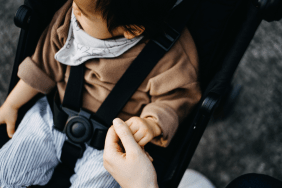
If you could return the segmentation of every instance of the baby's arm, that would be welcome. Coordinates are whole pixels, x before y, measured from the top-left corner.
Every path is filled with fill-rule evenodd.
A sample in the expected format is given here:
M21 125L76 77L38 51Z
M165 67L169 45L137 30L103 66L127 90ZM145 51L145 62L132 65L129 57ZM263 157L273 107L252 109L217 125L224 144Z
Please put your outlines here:
M10 139L13 135L15 131L15 126L17 118L19 108L30 100L37 94L39 93L37 90L31 87L24 82L25 81L20 80L12 91L9 95L4 103L0 108L0 124L6 124L7 126L7 132Z
M126 123L132 132L136 141L139 145L143 147L144 146L154 138L158 136L162 133L161 129L157 123L152 119L148 117L148 118L133 117L126 121Z

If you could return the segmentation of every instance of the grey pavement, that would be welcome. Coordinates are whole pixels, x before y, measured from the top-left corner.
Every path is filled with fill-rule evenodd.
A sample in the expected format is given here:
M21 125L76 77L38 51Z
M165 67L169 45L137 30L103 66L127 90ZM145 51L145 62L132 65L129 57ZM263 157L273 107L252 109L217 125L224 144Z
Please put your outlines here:
M282 21L270 23L263 22L259 28L254 38L238 68L234 77L234 84L240 84L243 88L235 105L231 112L230 116L224 119L216 121L211 121L204 134L189 167L194 169L202 173L210 179L217 187L222 188L233 179L242 174L255 172L270 175L282 180L282 149L281 145L282 141L282 71ZM18 38L19 34L19 30L13 24L13 17L16 10L23 2L23 0L0 0L0 96L0 105L4 102L9 83Z

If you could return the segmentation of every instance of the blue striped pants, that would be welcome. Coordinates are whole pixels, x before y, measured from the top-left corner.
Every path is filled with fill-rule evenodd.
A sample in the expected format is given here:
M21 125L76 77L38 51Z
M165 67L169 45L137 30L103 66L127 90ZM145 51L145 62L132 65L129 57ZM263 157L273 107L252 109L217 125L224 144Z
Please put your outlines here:
M12 139L1 148L0 153L0 188L20 188L32 185L46 185L51 178L55 168L60 161L61 151L64 142L66 138L65 134L53 129L53 116L46 97L43 97L28 111L19 126ZM120 187L111 175L107 172L103 166L103 151L100 151L86 145L86 150L82 158L78 160L75 166L75 173L71 178L71 188L90 188L99 187L112 188Z

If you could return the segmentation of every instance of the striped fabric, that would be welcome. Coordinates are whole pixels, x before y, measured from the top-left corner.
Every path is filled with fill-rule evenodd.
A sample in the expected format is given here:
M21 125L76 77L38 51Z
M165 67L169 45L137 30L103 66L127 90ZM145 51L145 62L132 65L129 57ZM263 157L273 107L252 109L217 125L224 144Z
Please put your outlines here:
M43 97L29 110L23 119L12 139L1 148L0 153L0 188L20 188L32 185L46 185L52 176L54 169L60 161L61 151L66 136L58 131L53 129L53 118L51 110L46 97ZM103 151L99 151L87 146L87 148L82 158L76 162L75 173L71 178L72 188L105 187L109 188L111 187L115 188L120 186L113 178L103 167Z
M114 179L106 170L103 165L103 151L100 151L93 148L89 146L85 146L87 147L82 158L77 161L75 169L75 173L71 178L70 180L72 184L71 188L78 188L76 187L85 188L99 187L108 188L117 188L121 187L119 185Z

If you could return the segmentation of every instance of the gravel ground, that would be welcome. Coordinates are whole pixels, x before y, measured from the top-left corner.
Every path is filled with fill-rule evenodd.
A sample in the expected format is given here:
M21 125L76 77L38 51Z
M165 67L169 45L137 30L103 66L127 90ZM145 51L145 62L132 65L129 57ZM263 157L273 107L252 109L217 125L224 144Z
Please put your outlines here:
M281 124L282 120L282 85L280 84L282 80L282 21L270 23L263 22L259 28L236 73L234 79L234 84L240 84L243 88L233 109L230 115L223 120L214 121L208 126L193 158L190 167L201 172L209 178L218 188L222 188L233 179L242 174L253 172L267 174L282 180L282 149L281 145L282 137L282 128ZM5 98L12 69L19 31L13 24L13 17L16 10L24 0L0 0L1 5L0 10L0 80L0 103L2 104Z
M0 10L0 55L0 103L2 104L4 101L8 89L10 77L16 49L19 33L19 29L15 26L14 25L13 20L14 14L19 6L23 4L23 0L13 0L9 1L5 0L0 0L0 5L1 3Z

